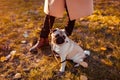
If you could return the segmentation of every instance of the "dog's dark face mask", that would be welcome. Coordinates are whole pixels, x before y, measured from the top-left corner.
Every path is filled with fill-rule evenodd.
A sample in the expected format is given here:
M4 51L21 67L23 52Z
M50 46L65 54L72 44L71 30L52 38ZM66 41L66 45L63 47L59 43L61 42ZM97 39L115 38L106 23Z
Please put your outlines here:
M57 39L55 40L56 44L63 44L65 41L65 36L64 35L60 36L58 33L55 37Z
M53 31L54 35L54 42L57 44L63 44L65 41L66 36L65 35L64 31L59 30L55 30Z

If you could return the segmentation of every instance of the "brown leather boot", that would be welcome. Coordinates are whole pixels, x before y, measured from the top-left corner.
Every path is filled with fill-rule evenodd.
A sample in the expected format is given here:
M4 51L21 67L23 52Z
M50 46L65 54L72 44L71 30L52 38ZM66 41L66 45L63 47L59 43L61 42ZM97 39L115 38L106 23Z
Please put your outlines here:
M49 41L48 38L40 38L40 40L38 40L36 44L31 48L28 50L31 52L38 51L36 50L44 46L49 45Z
M45 44L46 46L49 45L49 41L48 38L45 38Z

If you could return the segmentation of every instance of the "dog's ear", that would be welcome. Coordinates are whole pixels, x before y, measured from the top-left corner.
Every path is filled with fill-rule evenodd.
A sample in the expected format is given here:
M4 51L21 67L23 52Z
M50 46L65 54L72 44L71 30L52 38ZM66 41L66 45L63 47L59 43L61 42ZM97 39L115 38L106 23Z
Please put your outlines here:
M70 34L64 29L62 29L63 33L64 31L67 36Z
M53 33L59 29L57 28L53 29L49 32Z

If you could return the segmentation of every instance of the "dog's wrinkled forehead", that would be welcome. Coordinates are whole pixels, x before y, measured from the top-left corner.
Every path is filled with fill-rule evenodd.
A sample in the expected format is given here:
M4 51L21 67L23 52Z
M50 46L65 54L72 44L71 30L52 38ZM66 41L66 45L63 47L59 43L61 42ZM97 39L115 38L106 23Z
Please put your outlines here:
M53 30L53 34L55 35L60 34L61 35L65 35L65 33L64 29L59 29L57 28Z

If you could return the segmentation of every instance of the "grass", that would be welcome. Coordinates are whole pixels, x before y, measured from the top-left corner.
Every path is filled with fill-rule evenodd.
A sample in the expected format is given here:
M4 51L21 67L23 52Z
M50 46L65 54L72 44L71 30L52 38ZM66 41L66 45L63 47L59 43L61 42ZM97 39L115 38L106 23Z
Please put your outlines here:
M16 73L21 73L21 80L80 80L82 75L86 76L89 80L119 80L120 78L120 45L120 13L120 5L119 0L94 0L94 11L93 15L83 18L76 22L75 27L73 33L70 37L72 39L80 45L83 49L87 49L91 51L91 56L85 60L88 62L89 66L87 69L81 67L81 66L77 68L73 68L74 64L73 62L68 61L67 63L66 70L63 76L60 77L56 76L57 73L60 67L60 66L53 57L49 57L42 54L44 53L46 54L51 53L50 48L47 47L42 50L39 50L38 53L34 54L29 53L28 51L34 39L35 41L39 36L39 32L43 23L45 15L43 11L43 1L45 0L14 0L8 1L0 0L0 79L3 80L13 80ZM56 19L56 21L53 27L54 28L59 26L59 28L64 28L64 26L66 22L66 18L64 15L64 18L60 19ZM5 58L10 54L10 52L14 50L17 52L8 59ZM28 33L28 37L24 37L23 35L26 31ZM27 41L23 44L22 41Z

